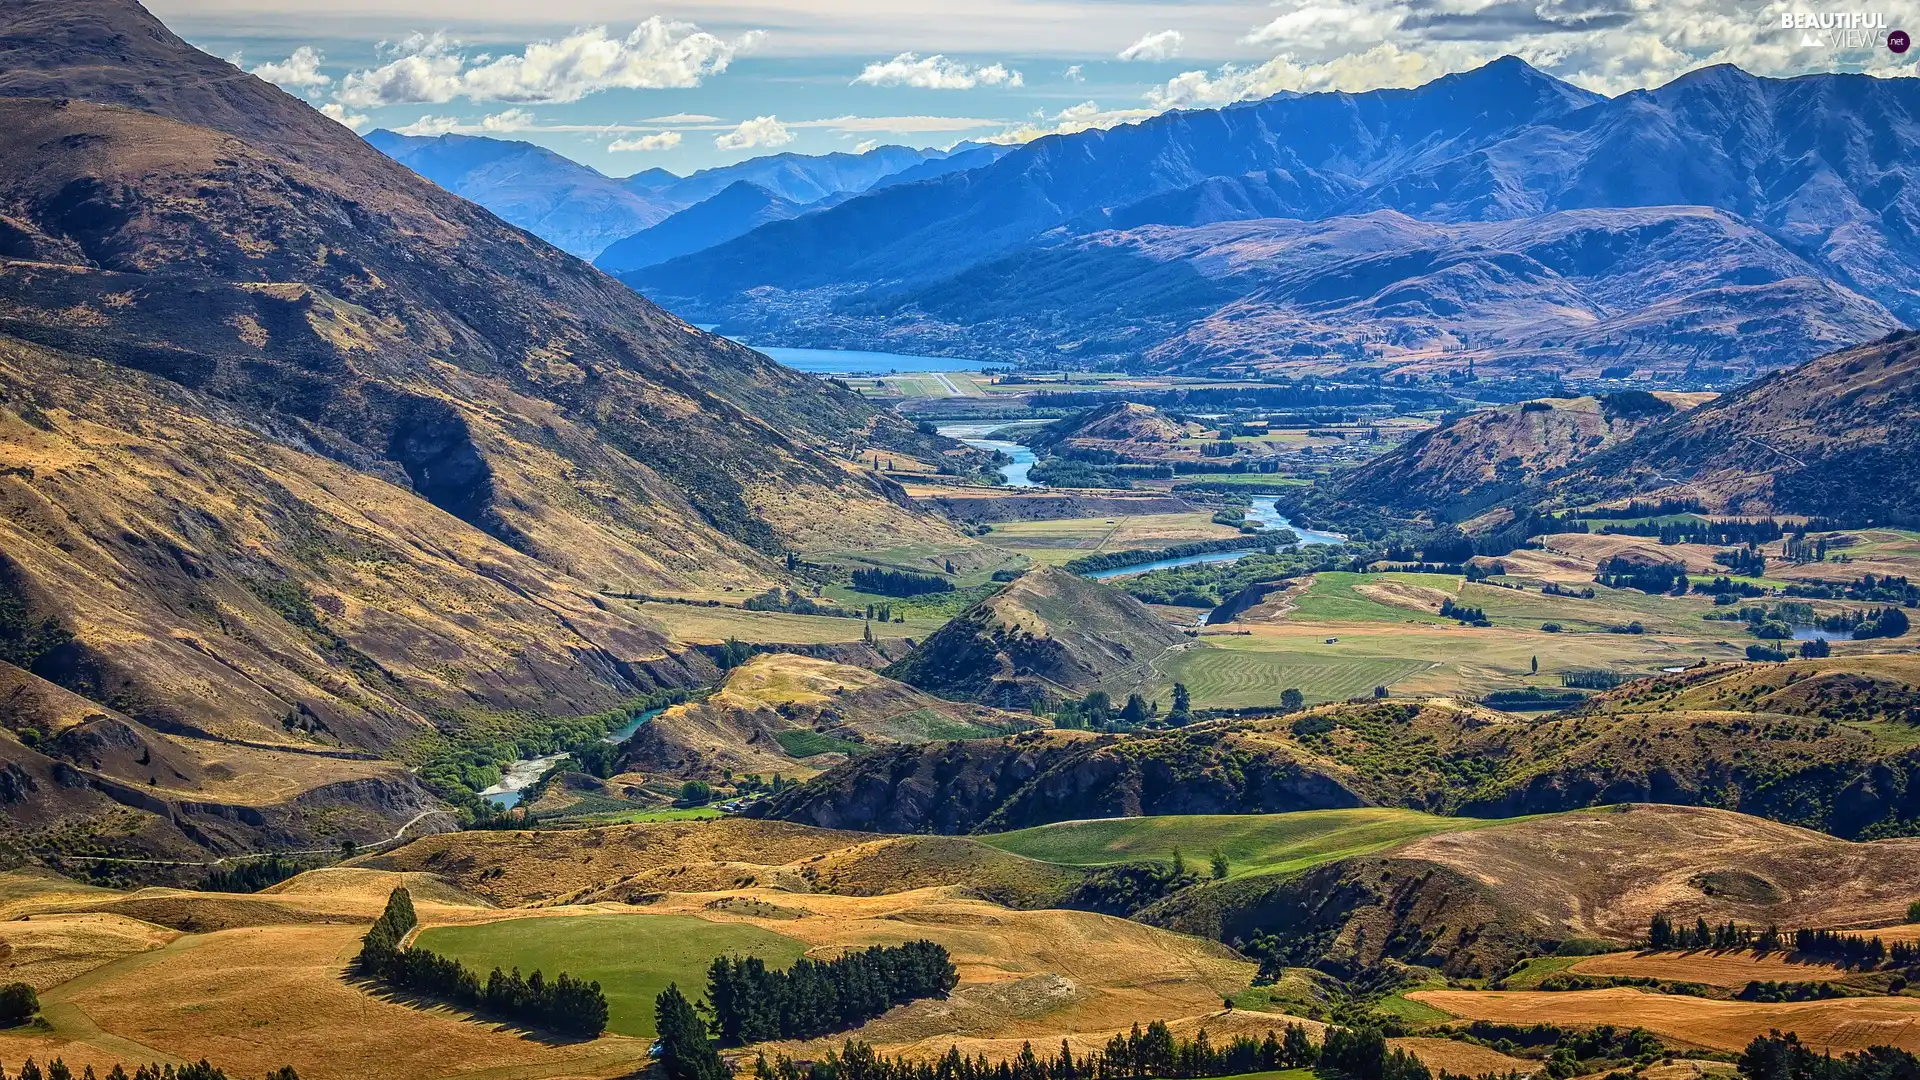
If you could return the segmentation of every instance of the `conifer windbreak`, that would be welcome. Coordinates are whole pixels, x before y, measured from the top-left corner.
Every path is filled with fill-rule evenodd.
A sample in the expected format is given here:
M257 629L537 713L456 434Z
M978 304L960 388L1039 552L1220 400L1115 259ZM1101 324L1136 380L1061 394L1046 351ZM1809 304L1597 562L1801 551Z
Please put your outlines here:
M811 1038L856 1027L898 1005L929 997L945 997L957 983L957 974L946 949L930 940L918 940L898 946L875 946L823 962L802 958L786 971L771 970L757 957L716 957L709 968L707 997L721 1045L735 1046L771 1039Z
M550 981L538 969L524 978L517 967L507 974L495 967L483 983L478 974L458 961L419 947L400 948L418 922L408 890L397 886L390 895L386 909L365 936L356 964L359 971L392 987L428 995L456 1005L497 1015L519 1024L583 1038L595 1038L604 1031L610 1013L599 983L580 980L563 971Z

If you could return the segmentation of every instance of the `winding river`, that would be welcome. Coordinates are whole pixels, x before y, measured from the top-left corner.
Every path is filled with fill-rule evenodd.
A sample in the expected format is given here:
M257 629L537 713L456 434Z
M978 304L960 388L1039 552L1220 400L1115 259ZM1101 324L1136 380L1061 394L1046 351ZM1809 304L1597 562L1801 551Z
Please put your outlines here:
M504 810L519 805L524 790L532 785L551 768L570 755L563 752L532 758L520 759L503 766L502 781L478 793ZM665 710L653 709L642 713L626 724L603 737L603 742L617 745L632 737L640 728Z
M1039 486L1030 479L1029 472L1038 459L1035 452L1027 446L1009 441L985 438L989 434L1008 425L1004 420L998 422L950 424L937 427L938 434L955 439L978 449L1003 452L1013 458L1012 463L999 469L1009 487L1030 488Z
M1303 546L1343 544L1346 538L1341 535L1294 526L1289 519L1278 511L1275 497L1255 497L1247 515L1247 520L1260 524L1267 530L1292 529ZM1090 573L1084 576L1097 580L1104 580L1190 565L1233 562L1252 554L1253 550L1211 552L1128 565Z

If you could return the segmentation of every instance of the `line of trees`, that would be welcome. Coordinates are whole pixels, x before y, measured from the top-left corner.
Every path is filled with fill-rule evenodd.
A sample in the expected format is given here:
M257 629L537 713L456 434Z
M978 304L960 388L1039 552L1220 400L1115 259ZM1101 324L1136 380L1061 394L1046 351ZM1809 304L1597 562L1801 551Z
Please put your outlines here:
M363 974L391 987L433 997L459 1006L496 1015L516 1024L584 1038L595 1038L605 1029L609 1007L598 983L576 979L564 972L549 981L538 969L524 978L516 967L509 974L495 967L483 983L476 972L455 960L419 947L403 948L406 937L418 924L408 890L397 886L390 895L387 906L365 936L355 967Z
M951 582L937 576L882 569L857 569L852 572L852 584L857 591L894 597L907 597L952 591L954 587Z
M758 957L715 957L708 970L707 1004L713 1015L712 1028L723 1046L737 1046L770 1039L804 1039L853 1028L901 1004L929 997L945 997L957 983L957 974L945 947L924 939L897 946L874 946L825 961L802 958L786 971L771 970Z
M130 1074L123 1064L116 1063L105 1073L105 1080L228 1080L228 1074L203 1059L196 1063L187 1063L177 1066L158 1063L138 1064ZM55 1057L43 1068L30 1056L13 1076L13 1080L76 1080L76 1075L61 1057ZM299 1080L297 1072L289 1065L267 1072L264 1080ZM96 1072L91 1064L84 1066L77 1080L96 1080ZM7 1072L0 1066L0 1080L6 1080Z
M1749 1080L1894 1080L1920 1075L1920 1059L1910 1052L1888 1046L1873 1046L1860 1053L1848 1053L1836 1058L1828 1051L1817 1052L1800 1043L1795 1033L1782 1034L1775 1029L1768 1036L1756 1037L1738 1059L1739 1072Z
M1690 585L1684 565L1664 563L1652 564L1639 564L1620 556L1615 556L1602 565L1595 578L1596 582L1610 588L1619 589L1635 589L1651 595L1665 593L1684 596Z
M1651 949L1752 949L1762 954L1790 950L1793 954L1831 959L1847 966L1911 968L1920 967L1920 944L1897 941L1889 945L1879 938L1826 929L1798 929L1787 935L1774 925L1761 930L1737 926L1732 920L1714 927L1699 917L1692 926L1676 925L1669 916L1662 912L1651 919L1647 943Z
M1190 1039L1177 1038L1158 1020L1144 1030L1136 1024L1129 1035L1115 1034L1099 1055L1076 1056L1064 1039L1057 1055L1038 1055L1028 1042L1014 1058L994 1062L981 1055L969 1059L953 1048L935 1061L883 1057L863 1042L851 1040L819 1061L801 1064L784 1055L769 1061L763 1053L755 1062L754 1080L1139 1080L1147 1077L1186 1080L1310 1066L1323 1060L1355 1080L1431 1080L1431 1074L1411 1055L1388 1049L1377 1031L1357 1039L1330 1032L1329 1045L1339 1044L1340 1063L1326 1060L1301 1024L1288 1025L1283 1034L1269 1031L1263 1041L1242 1035L1216 1045L1203 1029ZM715 1080L710 1077L671 1077L675 1080Z

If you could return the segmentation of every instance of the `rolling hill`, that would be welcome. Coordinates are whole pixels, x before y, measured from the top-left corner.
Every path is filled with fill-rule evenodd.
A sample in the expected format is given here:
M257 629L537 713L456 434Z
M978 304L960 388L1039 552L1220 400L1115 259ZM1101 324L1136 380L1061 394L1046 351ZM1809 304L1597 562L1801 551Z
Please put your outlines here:
M938 696L1015 708L1027 707L1036 700L1075 699L1098 687L1123 693L1143 682L1152 662L1185 640L1179 631L1123 592L1053 567L1032 570L1003 590L971 606L932 635L913 652L885 670L885 675Z
M1694 71L1658 89L1605 99L1555 81L1511 57L1410 90L1279 95L1261 102L1169 114L1106 131L1042 139L974 172L872 193L810 218L768 225L729 243L631 278L683 309L760 339L805 339L828 320L842 334L914 314L925 347L974 349L978 355L1119 357L1147 368L1281 366L1291 358L1417 361L1439 349L1475 351L1484 362L1525 371L1644 366L1676 381L1695 367L1744 374L1800 362L1817 352L1881 334L1920 314L1907 287L1920 261L1910 228L1920 94L1908 80L1837 74L1766 80L1725 66Z
M920 447L928 438L850 394L687 326L588 266L428 183L292 97L186 45L130 0L33 1L0 11L0 453L0 640L33 709L8 715L11 730L46 734L93 713L134 723L202 758L254 747L281 764L152 774L132 792L91 771L86 785L140 816L183 792L240 825L194 839L223 849L268 826L260 808L370 779L362 759L483 714L588 714L699 676L656 625L597 596L609 581L664 592L762 588L780 579L787 550L959 540L943 520L915 509L892 484L841 465L834 444L849 438ZM422 796L389 770L392 790L363 796L390 824L376 831L354 818L300 814L310 827L371 841L390 834ZM78 749L42 741L55 769L86 766ZM15 789L54 800L46 784Z
M1216 814L1391 806L1475 817L1510 817L1633 801L1718 806L1848 838L1902 834L1920 820L1920 803L1910 793L1920 762L1910 738L1917 677L1907 658L1857 658L1709 668L1629 684L1565 713L1534 721L1445 700L1330 705L1299 714L1209 723L1182 730L1096 736L1063 733L886 749L862 756L775 798L763 812L769 817L821 826L907 832L982 833L1082 819L1161 814Z
M720 689L702 700L674 706L642 727L623 749L622 768L678 778L720 779L722 773L805 776L874 748L896 744L992 736L1036 727L1035 720L989 708L940 700L867 669L789 654L763 654L730 671Z

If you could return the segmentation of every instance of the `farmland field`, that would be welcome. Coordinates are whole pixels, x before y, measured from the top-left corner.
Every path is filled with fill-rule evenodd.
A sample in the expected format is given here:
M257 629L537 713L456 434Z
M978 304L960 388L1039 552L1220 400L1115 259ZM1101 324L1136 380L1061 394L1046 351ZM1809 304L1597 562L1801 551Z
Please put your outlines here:
M995 526L987 541L1042 563L1056 565L1091 553L1144 548L1155 549L1192 541L1228 538L1240 535L1238 528L1214 523L1209 512L1184 513L1010 522Z
M750 611L731 607L706 607L680 604L646 603L638 605L645 616L677 641L693 644L712 644L734 639L751 643L818 644L861 641L866 623L857 618ZM941 621L911 620L893 626L893 632L903 636L923 637L939 626Z
M1209 853L1217 848L1228 857L1231 877L1293 872L1334 860L1375 852L1407 840L1436 833L1466 830L1499 823L1491 819L1448 818L1400 809L1368 808L1257 815L1178 815L1069 822L977 837L982 842L1025 857L1063 865L1094 866L1143 861L1167 861L1176 847L1194 866L1202 866Z
M1222 637L1218 646L1188 649L1174 655L1164 665L1169 681L1186 684L1198 705L1205 707L1245 707L1276 704L1285 688L1299 688L1309 702L1335 701L1372 693L1376 686L1390 686L1432 666L1429 662L1413 658L1329 656L1304 651L1272 651L1238 648L1236 639Z
M785 967L801 956L807 947L800 941L747 924L712 922L692 916L619 914L510 919L475 925L436 927L421 932L417 943L484 973L497 966L507 970L517 967L525 974L539 968L550 978L562 971L600 983L610 1005L609 1031L640 1037L654 1036L654 998L673 981L694 998L704 989L706 969L716 955L738 953L762 957L771 967Z

